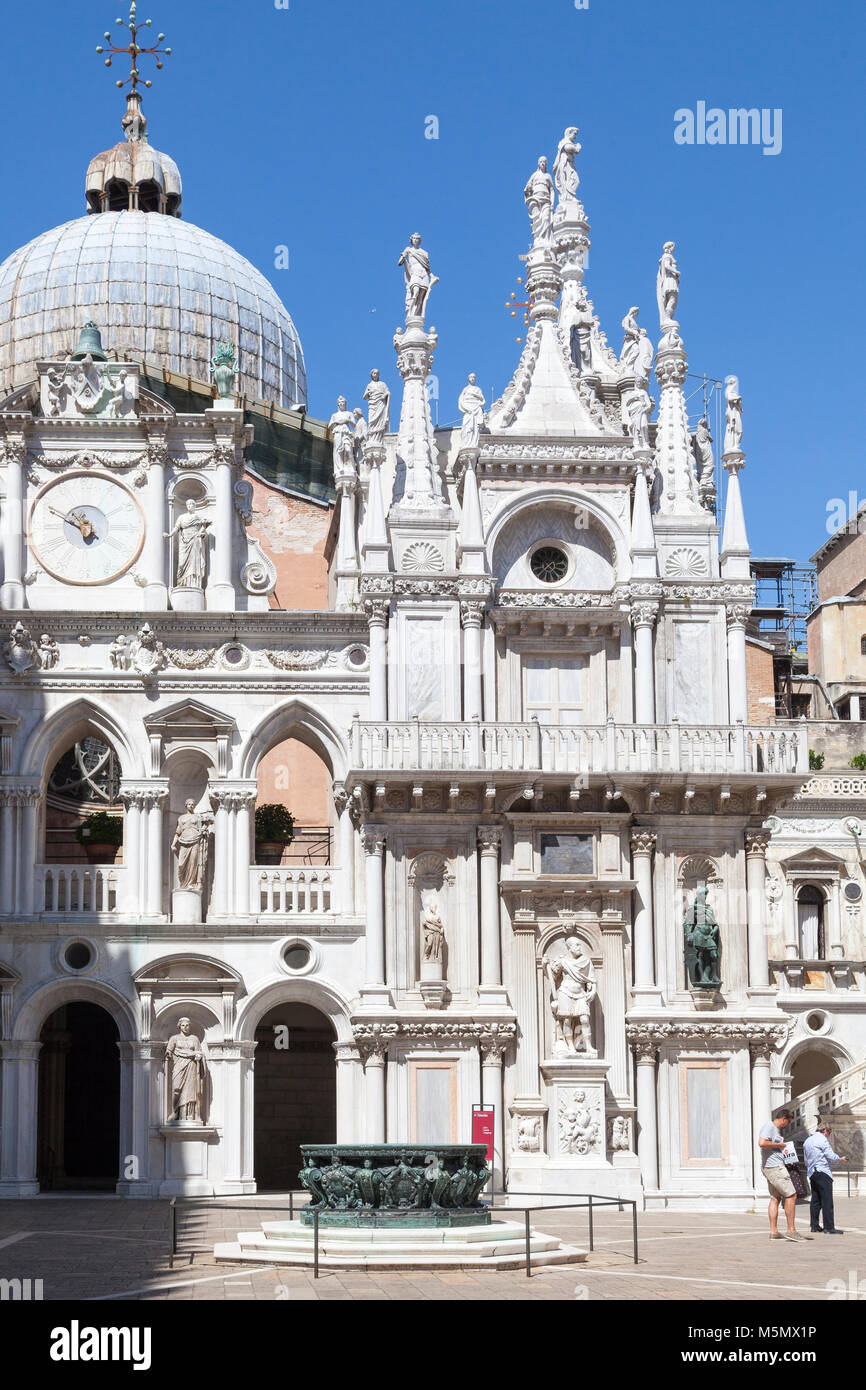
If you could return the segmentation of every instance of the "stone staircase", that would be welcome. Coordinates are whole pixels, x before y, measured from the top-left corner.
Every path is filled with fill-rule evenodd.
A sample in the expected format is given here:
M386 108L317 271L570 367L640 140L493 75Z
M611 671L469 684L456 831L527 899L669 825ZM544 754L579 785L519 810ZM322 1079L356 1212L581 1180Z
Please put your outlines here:
M804 1138L815 1131L817 1116L830 1118L833 1128L831 1140L835 1149L849 1158L848 1165L838 1165L837 1170L843 1176L847 1169L853 1173L866 1169L866 1060L852 1066L820 1085L800 1094L789 1103L794 1113L796 1137ZM856 1183L852 1180L852 1193L866 1194L866 1176L861 1176Z

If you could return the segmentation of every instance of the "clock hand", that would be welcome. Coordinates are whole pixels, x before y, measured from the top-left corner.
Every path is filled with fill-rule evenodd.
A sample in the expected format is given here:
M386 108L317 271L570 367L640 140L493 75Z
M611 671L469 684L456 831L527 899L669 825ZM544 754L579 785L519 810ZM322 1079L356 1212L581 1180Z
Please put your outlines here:
M94 534L96 529L91 521L87 517L75 512L70 512L70 518L73 524L77 526L85 540L89 539Z
M84 534L82 522L86 519L78 517L74 512L64 513L49 505L48 510L52 513L75 527Z

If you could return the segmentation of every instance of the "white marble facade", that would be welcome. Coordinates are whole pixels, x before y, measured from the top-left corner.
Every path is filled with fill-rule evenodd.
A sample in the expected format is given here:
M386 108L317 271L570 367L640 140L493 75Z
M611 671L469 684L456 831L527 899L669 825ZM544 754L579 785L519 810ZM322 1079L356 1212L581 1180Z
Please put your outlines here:
M38 1084L43 1025L62 1003L98 1003L115 1021L120 1054L118 1191L131 1195L255 1191L255 1028L277 1004L308 1004L332 1028L338 1139L468 1140L474 1102L496 1107L496 1176L517 1192L624 1194L648 1205L751 1207L756 1189L754 1130L784 1091L797 982L778 986L766 878L768 820L807 778L807 741L797 725L756 728L746 722L745 622L752 600L736 450L724 456L730 478L723 534L699 494L682 390L688 361L678 325L666 311L656 352L659 421L630 430L632 392L647 390L653 353L646 332L619 361L599 324L583 278L590 227L576 191L574 130L561 141L553 216L536 208L526 266L530 327L514 376L496 402L465 397L463 426L434 431L424 388L437 344L427 325L429 295L443 295L415 237L405 249L406 321L394 340L403 393L398 428L387 433L387 399L370 400L370 426L335 442L339 509L332 612L270 610L273 564L245 532L244 416L224 399L199 415L179 415L147 393L130 363L121 406L114 380L83 414L69 390L55 408L57 362L0 405L3 554L0 807L0 1195L37 1191ZM261 758L289 735L314 747L332 776L333 864L265 873L253 863L251 822ZM123 864L74 870L42 861L46 778L60 751L96 732L117 754L125 816ZM683 910L703 882L722 930L721 991L705 999L689 988L683 958ZM195 1120L173 1122L166 1045L184 1016L203 1045L207 1083ZM197 907L176 890L170 840L187 798L210 821L211 863ZM190 502L210 524L201 584L179 582L178 525ZM75 531L123 520L113 551L83 584ZM50 499L62 482L59 526Z

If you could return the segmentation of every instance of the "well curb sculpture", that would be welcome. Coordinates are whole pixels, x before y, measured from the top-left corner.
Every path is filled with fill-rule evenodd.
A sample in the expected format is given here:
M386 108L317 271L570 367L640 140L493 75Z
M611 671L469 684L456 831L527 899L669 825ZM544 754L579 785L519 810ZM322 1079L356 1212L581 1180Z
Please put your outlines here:
M490 1176L485 1145L373 1145L301 1144L303 1163L298 1180L310 1194L310 1203L301 1213L302 1224L312 1225L317 1211L320 1226L385 1227L476 1226L490 1224L490 1212L477 1201Z

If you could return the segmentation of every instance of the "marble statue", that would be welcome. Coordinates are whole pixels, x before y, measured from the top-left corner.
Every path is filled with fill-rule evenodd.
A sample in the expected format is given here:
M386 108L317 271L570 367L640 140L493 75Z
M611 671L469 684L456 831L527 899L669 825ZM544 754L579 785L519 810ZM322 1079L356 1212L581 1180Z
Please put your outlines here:
M622 321L624 336L623 346L619 361L620 368L629 370L633 367L637 357L641 339L641 329L637 322L639 306L632 306Z
M554 180L561 204L577 201L577 191L579 184L579 178L575 165L575 156L581 151L581 145L575 141L578 134L578 127L568 127L559 143L553 169Z
M463 389L458 400L458 408L463 415L460 440L460 449L477 450L484 419L485 398L481 389L477 386L475 373L470 373L467 384Z
M550 982L552 991L551 1010L554 1019L557 1055L573 1055L582 1050L588 1052L592 1050L590 1015L590 1005L597 991L595 970L589 957L584 954L580 941L573 935L565 940L567 954L557 957L543 956L542 966Z
M581 283L577 289L571 329L571 341L570 345L572 360L582 371L588 371L591 366L591 344L593 325L593 315L587 300L586 287Z
M40 638L38 649L39 660L42 670L51 670L58 664L60 654L58 644L47 634L43 633Z
M642 326L639 330L639 339L633 369L638 382L645 386L648 384L654 356L654 349L646 330Z
M201 1043L198 1037L191 1032L190 1019L183 1017L178 1022L179 1032L173 1035L167 1043L165 1055L171 1066L172 1120L199 1122L202 1117L206 1063Z
M536 1152L539 1148L539 1119L535 1117L524 1116L519 1119L517 1126L517 1146L520 1151Z
M367 423L360 407L355 407L352 412L353 420L353 451L356 464L359 465L363 455L368 433Z
M431 290L438 281L438 277L431 275L428 252L422 248L420 234L416 233L411 236L410 241L401 254L398 264L403 266L405 281L405 311L407 326L411 319L423 324L428 297Z
M670 241L664 244L657 275L657 297L660 325L663 330L667 330L674 321L678 302L680 273L674 255L675 243Z
M340 396L337 402L337 409L330 418L328 426L333 439L333 462L335 479L343 478L354 473L354 448L353 433L354 417L352 412L347 409L346 397Z
M702 417L699 421L692 437L693 446L699 480L707 474L712 477L714 470L714 460L712 446L713 441L709 429L706 417Z
M238 358L236 349L230 342L222 341L217 344L211 363L212 373L219 400L235 401L235 388L238 372Z
M167 657L163 643L156 636L148 623L144 623L129 646L127 665L146 678L154 675L167 665Z
M422 912L421 925L423 944L423 960L442 963L445 940L444 924L440 914L437 895L433 892Z
M725 394L726 412L724 446L724 454L741 452L742 426L742 398L739 392L738 379L734 376L727 376L725 383Z
M547 170L548 164L546 156L541 156L538 161L537 168L530 177L524 189L524 196L529 212L533 237L533 247L549 245L551 231L554 200L555 194L553 180Z
M165 539L177 537L176 587L203 589L206 572L208 529L213 523L198 513L196 500L190 497L186 502L185 512L181 514L171 531L163 534Z
M118 634L109 649L109 663L112 669L121 670L129 669L129 638L124 634Z
M370 375L370 380L363 394L363 399L368 402L368 412L367 435L369 444L377 447L382 445L390 423L389 417L390 391L385 382L380 380L380 375L378 369L372 369Z
M179 890L202 893L205 881L210 824L206 818L195 811L195 802L189 798L185 804L185 812L179 817L171 847L178 860L177 870Z
M4 645L4 656L13 673L17 675L32 669L39 669L41 665L41 658L38 646L29 631L19 619L11 629L9 639Z
M649 421L653 406L652 398L643 386L639 385L626 394L624 402L628 415L633 448L637 450L649 450Z
M570 1096L566 1093L560 1096L558 1111L559 1131L559 1147L562 1152L584 1156L590 1153L597 1147L600 1131L600 1118L597 1105L591 1100L587 1100L586 1092L582 1089L575 1089Z
M708 889L707 884L700 884L686 910L683 923L685 943L685 958L690 984L695 989L718 988L720 984L719 973L721 946L720 932L713 912L707 901Z

